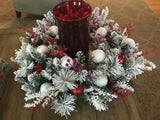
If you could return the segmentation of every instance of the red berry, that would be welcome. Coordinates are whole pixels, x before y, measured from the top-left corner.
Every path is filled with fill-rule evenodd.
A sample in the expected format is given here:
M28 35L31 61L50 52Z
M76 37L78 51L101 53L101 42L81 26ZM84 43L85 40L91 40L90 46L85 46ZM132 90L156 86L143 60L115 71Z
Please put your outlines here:
M70 59L67 59L67 62L70 62Z
M102 40L103 39L106 37L102 36Z
M78 69L74 67L73 70L76 71Z
M76 61L78 60L74 59L74 63L78 62Z
M83 69L83 67L84 66L80 65L80 69Z

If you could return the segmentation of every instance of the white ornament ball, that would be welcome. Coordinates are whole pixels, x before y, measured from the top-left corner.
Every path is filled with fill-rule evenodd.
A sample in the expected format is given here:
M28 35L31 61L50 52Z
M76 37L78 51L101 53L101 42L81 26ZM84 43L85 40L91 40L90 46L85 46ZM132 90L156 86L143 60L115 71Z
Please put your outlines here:
M108 78L106 76L102 75L103 76L99 76L95 81L95 85L100 86L98 87L102 87L106 86L108 82Z
M93 50L91 54L92 59L93 57L93 62L98 63L102 62L105 58L105 52L101 50L100 50L96 49L98 50Z
M61 59L61 65L65 68L69 68L73 66L73 59L71 57L67 56L63 56Z
M40 87L40 92L43 94L47 94L49 90L49 88L53 86L51 83L47 82L43 83Z
M96 35L100 34L100 36L104 36L104 38L107 34L107 32L106 28L102 27L101 27L97 29L96 34Z
M48 29L49 31L52 36L56 36L58 33L58 27L56 26L52 26Z
M127 45L128 43L130 47L135 47L135 41L133 39L129 38L128 38L124 41Z
M37 52L41 54L42 55L44 55L49 52L49 51L48 47L44 45L41 45L37 47Z

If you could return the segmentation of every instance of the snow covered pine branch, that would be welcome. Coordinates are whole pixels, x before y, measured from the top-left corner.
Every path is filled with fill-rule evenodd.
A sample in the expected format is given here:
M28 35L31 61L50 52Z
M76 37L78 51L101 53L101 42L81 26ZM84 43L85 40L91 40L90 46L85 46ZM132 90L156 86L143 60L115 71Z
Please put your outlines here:
M11 58L15 62L20 66L18 70L14 72L15 76L15 81L22 83L22 88L26 93L25 101L26 101L25 107L29 109L33 109L50 106L50 108L55 110L55 113L66 117L71 114L72 111L75 111L75 105L76 101L80 98L84 100L89 102L89 104L95 107L95 109L100 111L108 109L107 102L111 102L113 99L118 97L119 95L125 97L129 91L132 92L135 90L129 85L130 80L138 75L143 73L145 69L149 71L156 67L153 63L145 59L138 50L139 45L133 39L129 38L127 28L123 29L120 29L118 23L114 23L114 21L110 19L107 19L109 11L107 6L100 14L100 8L96 7L93 11L89 19L90 35L94 49L90 51L88 59L81 51L77 52L76 57L72 58L65 53L65 48L58 45L59 41L58 28L55 22L54 16L51 11L44 15L46 17L41 20L37 20L37 27L33 27L33 33L26 32L26 36L19 38L22 44L20 49L15 51L15 58ZM28 102L31 100L33 102Z

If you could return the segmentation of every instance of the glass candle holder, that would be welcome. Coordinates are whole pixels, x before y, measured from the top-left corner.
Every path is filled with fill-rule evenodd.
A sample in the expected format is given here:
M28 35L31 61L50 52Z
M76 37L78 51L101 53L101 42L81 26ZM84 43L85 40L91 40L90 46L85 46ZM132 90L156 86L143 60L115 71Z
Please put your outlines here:
M74 58L77 51L82 51L85 53L89 52L88 51L90 37L89 34L89 25L88 18L91 13L92 9L90 5L87 3L83 1L65 1L60 3L53 8L53 13L57 21L58 25L59 37L61 42L67 49L66 53L71 57Z

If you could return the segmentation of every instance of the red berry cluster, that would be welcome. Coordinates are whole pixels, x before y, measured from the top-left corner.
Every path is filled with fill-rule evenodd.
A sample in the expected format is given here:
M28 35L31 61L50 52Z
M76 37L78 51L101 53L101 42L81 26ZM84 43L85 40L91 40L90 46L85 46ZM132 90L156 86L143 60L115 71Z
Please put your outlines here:
M65 56L65 50L66 52L67 48L61 47L57 47L56 51L55 49L53 49L49 52L48 56L52 58L56 57L61 58L64 54Z
M56 38L51 38L53 39L47 39L44 41L48 44L52 45L57 43L55 39Z
M74 59L73 67L74 65L73 70L79 72L85 67L81 64L79 66L77 63L77 59Z

